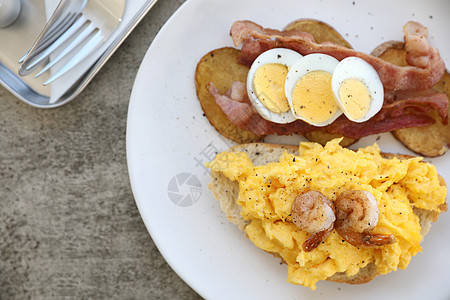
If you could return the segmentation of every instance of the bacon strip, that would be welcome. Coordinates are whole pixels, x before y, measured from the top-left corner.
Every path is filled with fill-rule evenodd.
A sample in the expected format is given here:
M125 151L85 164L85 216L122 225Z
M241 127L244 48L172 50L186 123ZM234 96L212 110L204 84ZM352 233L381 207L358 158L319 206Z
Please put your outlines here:
M444 73L445 67L443 60L440 56L438 50L430 45L426 39L427 29L419 23L411 21L406 24L403 28L407 53L407 62L411 65L402 67L392 64L374 56L340 46L330 42L316 43L310 34L297 31L280 31L272 29L267 29L251 21L235 21L232 26L230 32L235 46L243 45L239 59L240 63L250 66L259 54L272 48L282 47L292 49L304 55L315 53L323 53L334 57L339 60L352 56L360 57L369 63L376 69L385 88L389 90L424 90L430 88L438 82Z
M435 123L435 119L423 113L436 109L443 120L447 120L448 104L448 100L447 95L429 91L426 95L419 96L403 94L396 98L395 94L387 94L388 98L379 113L369 120L363 123L355 123L350 121L343 115L331 124L325 127L316 127L300 120L287 124L279 124L268 121L261 117L254 109L245 91L243 96L242 87L245 84L234 82L232 88L241 90L238 92L229 91L226 95L221 95L212 83L207 84L207 88L217 103L233 124L245 130L249 130L258 135L264 135L275 134L279 135L302 134L308 132L319 130L325 132L338 134L357 139L365 136L382 133L398 129L423 126L427 126ZM231 96L238 98L234 100Z
M383 109L395 109L395 107L402 107L402 109L406 111L408 108L412 108L418 113L426 113L431 111L436 110L440 119L441 123L445 125L448 123L448 96L444 93L440 93L433 89L427 89L427 90L416 92L395 92L389 91L385 92L385 96L384 100Z

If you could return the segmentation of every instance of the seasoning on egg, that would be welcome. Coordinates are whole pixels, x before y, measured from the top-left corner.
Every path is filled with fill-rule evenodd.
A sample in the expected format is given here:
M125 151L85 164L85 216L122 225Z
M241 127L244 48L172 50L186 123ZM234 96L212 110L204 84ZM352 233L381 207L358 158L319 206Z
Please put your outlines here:
M376 114L382 108L384 97L384 88L376 71L369 63L357 57L349 57L340 61L329 55L317 53L304 56L290 49L276 48L262 53L252 64L247 77L247 91L250 101L257 112L265 119L275 123L284 124L293 122L298 119L302 120L314 126L321 127L331 124L343 113L350 120L354 122L365 122Z
M297 120L293 115L285 94L285 81L290 67L297 61L304 56L290 49L276 48L264 52L256 58L249 71L247 77L247 91L250 101L257 112L265 119L272 122L282 124L289 123Z
M292 110L294 117L315 126L325 126L330 124L339 117L342 113L334 98L332 87L332 79L333 73L339 61L331 56L323 54L311 54L305 56L294 64L289 71L286 81L285 92Z
M356 79L351 78L351 79L344 80L339 89L339 96L342 102L343 107L352 118L357 119L362 119L366 115L370 108L371 98L368 90L364 83Z
M219 172L239 186L239 192L236 196L234 204L240 208L242 218L249 222L244 229L247 236L257 247L281 257L288 266L288 282L304 285L314 290L318 281L326 279L334 274L343 272L348 276L353 276L370 264L381 274L406 268L412 257L422 250L420 244L422 238L420 220L414 212L416 208L439 212L442 204L446 202L447 188L440 183L436 168L417 157L408 159L388 159L383 157L377 144L354 151L340 146L341 139L334 139L323 146L316 143L301 143L298 149L298 156L284 152L278 160L264 165L254 165L247 152L223 152L218 154L215 160L204 165L214 171ZM331 231L327 238L311 252L304 251L301 245L312 236L305 228L301 229L295 223L292 208L297 196L302 193L316 190L335 203L338 195L348 190L369 192L375 199L371 199L367 207L377 207L377 222L373 214L368 226L374 226L373 234L395 234L396 243L377 247L355 246L346 241L336 230ZM270 188L260 189L268 183L272 184ZM380 180L388 176L390 181Z
M384 89L378 74L374 68L368 63L362 59L357 57L348 57L339 62L334 71L332 81L332 90L336 101L340 108L348 119L354 122L365 122L376 114L382 107L384 100Z
M292 93L292 101L294 113L314 123L321 123L327 121L339 109L334 99L331 87L332 74L324 71L314 71L307 74L297 82Z
M276 63L269 63L271 64L266 64L259 67L256 72L253 79L253 84L255 93L258 98L265 107L272 112L277 113L283 113L289 111L289 104L284 92L284 87L288 68L284 65Z

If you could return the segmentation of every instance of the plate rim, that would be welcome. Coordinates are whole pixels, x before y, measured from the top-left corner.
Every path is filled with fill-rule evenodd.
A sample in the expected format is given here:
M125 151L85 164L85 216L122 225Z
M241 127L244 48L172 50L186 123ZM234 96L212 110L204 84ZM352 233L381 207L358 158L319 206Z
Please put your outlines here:
M192 0L188 0L181 5L163 25L149 47L139 68L132 90L128 111L126 135L126 149L127 163L130 183L137 207L144 223L150 235L156 246L168 264L181 279L200 295L204 297L209 294L206 288L205 290L202 285L197 284L197 282L189 276L189 274L174 262L174 259L167 255L161 248L163 247L155 236L157 236L155 230L156 230L145 216L146 214L143 208L143 204L138 200L135 194L136 184L132 179L133 168L130 163L130 159L131 147L129 140L130 136L129 132L130 128L128 125L132 116L130 112L135 110L130 109L135 103L132 101L135 88L138 84L138 79L140 75L144 71L142 67L150 57L155 46L162 37L163 34L169 25L183 10L187 6L196 1Z

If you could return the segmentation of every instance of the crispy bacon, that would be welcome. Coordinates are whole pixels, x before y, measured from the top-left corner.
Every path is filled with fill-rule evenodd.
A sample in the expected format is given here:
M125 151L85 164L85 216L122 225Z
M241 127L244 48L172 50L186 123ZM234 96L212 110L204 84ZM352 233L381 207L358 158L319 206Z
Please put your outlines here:
M441 123L445 125L448 123L448 96L444 93L440 93L433 89L426 89L428 90L413 92L397 92L389 91L385 92L385 95L383 107L385 109L395 109L395 107L402 107L402 110L406 111L409 108L413 108L416 113L426 113L434 110L438 113Z
M245 130L249 130L258 135L264 135L275 134L279 135L302 134L308 132L319 130L325 132L338 134L357 139L366 136L404 128L432 125L436 121L425 113L436 109L443 122L447 121L448 103L447 95L429 90L418 95L414 93L400 93L398 96L392 92L386 94L387 98L382 108L379 113L369 120L363 123L355 123L350 121L343 115L338 118L335 122L325 127L316 127L300 120L287 124L279 124L268 121L261 117L253 108L245 90L245 84L241 82L234 82L232 88L236 91L230 90L225 95L221 95L212 83L207 84L207 88L217 103L233 124Z
M235 46L243 45L239 59L241 63L250 66L259 54L272 48L282 47L292 49L304 55L315 53L322 53L330 55L340 60L350 56L360 57L372 65L377 71L384 86L388 90L424 90L430 88L438 82L444 73L445 65L437 49L431 46L426 39L427 29L419 23L410 21L403 27L407 57L407 62L411 65L402 67L392 64L374 56L340 46L330 42L316 43L310 34L297 31L280 31L272 29L267 29L251 21L235 21L232 26L230 32Z

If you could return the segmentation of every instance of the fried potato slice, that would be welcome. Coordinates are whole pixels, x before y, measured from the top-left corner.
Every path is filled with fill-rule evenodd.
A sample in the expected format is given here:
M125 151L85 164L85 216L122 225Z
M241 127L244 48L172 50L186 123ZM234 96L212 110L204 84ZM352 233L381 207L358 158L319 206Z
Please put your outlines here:
M200 102L202 108L211 125L222 135L238 143L248 143L260 140L263 137L246 130L243 130L231 123L216 103L213 96L209 93L205 86L212 81L221 94L225 93L231 86L233 81L239 81L246 82L247 75L249 68L237 63L237 57L240 50L228 47L213 50L202 57L197 65L195 76L195 81L197 96Z
M420 155L428 157L435 157L440 156L446 153L450 144L450 123L446 125L443 125L435 112L430 114L436 121L436 123L432 125L424 127L417 127L401 129L392 132L393 136L412 151ZM406 57L406 53L403 42L386 42L375 49L372 54L392 63L402 66L407 66ZM441 80L433 88L438 91L450 95L450 74L446 71Z
M313 36L316 42L321 43L325 41L329 41L346 47L352 49L351 45L333 28L328 24L318 20L310 19L301 19L294 21L287 25L283 30L295 30L307 32ZM342 137L337 134L333 134L317 130L319 131L308 132L303 135L310 141L319 143L325 145L329 141L335 138ZM347 138L349 137L344 137L340 144L344 147L347 147L355 143L358 139Z
M318 143L322 145L323 147L329 141L333 139L341 137L341 135L319 131L314 131L303 134L309 141ZM347 137L344 136L340 144L343 147L348 147L356 142L357 140Z
M321 43L327 41L352 49L352 46L333 28L328 24L324 22L318 20L312 19L299 19L288 24L283 30L295 30L307 32L313 36L316 42Z

